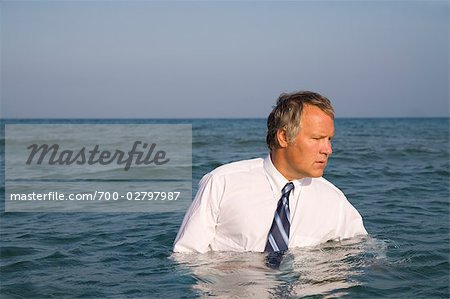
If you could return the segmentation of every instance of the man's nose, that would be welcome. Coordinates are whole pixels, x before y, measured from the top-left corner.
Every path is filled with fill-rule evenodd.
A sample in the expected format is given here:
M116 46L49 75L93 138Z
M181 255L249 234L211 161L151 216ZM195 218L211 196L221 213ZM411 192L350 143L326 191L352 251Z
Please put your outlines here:
M322 153L328 156L332 154L332 149L331 140L326 139L322 145L321 152Z

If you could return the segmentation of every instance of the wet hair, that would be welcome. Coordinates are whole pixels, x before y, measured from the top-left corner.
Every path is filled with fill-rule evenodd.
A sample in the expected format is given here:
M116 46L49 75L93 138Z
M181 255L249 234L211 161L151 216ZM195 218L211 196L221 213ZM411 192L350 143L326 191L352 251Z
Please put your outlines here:
M266 141L269 149L272 150L279 148L280 146L277 139L277 130L285 130L287 141L290 142L296 137L300 129L301 119L304 106L307 105L315 106L319 108L325 113L334 119L334 110L329 99L317 93L309 91L298 91L300 92L288 93L282 93L279 97L275 106L274 107L267 120L267 134Z

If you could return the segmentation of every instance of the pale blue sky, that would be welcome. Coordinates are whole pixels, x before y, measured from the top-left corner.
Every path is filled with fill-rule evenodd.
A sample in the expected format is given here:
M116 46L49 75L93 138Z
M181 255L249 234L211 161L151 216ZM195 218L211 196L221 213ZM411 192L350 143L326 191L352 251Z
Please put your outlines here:
M279 94L286 91L311 90L324 94L332 100L338 117L418 117L449 116L449 1L330 1L283 1L279 2L259 1L180 1L1 1L1 116L7 118L167 118L266 117Z

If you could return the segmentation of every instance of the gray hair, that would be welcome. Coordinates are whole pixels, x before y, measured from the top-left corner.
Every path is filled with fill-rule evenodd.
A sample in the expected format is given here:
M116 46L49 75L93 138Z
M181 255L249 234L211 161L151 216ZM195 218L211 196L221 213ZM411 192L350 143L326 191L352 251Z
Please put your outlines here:
M325 113L334 119L334 110L329 99L317 93L309 91L298 91L300 92L288 93L282 93L279 97L275 106L274 107L267 120L267 134L266 141L269 149L274 150L280 147L277 138L277 130L285 130L287 141L290 142L296 137L300 129L300 123L304 105L310 105L318 107Z

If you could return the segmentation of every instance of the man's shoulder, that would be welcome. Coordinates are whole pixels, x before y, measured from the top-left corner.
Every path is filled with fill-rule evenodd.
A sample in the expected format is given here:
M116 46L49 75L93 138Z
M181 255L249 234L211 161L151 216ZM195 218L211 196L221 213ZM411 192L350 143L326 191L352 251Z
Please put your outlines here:
M210 172L209 175L216 177L219 177L229 175L233 175L241 173L245 173L262 170L263 168L263 163L264 159L260 158L256 158L252 159L231 162L220 166Z
M332 183L323 177L318 177L320 178L312 178L311 180L313 184L313 185L317 186L320 190L325 191L329 193L334 194L338 197L344 199L346 199L346 197L344 193L337 187Z

